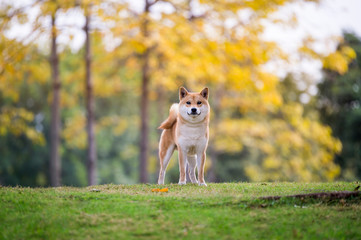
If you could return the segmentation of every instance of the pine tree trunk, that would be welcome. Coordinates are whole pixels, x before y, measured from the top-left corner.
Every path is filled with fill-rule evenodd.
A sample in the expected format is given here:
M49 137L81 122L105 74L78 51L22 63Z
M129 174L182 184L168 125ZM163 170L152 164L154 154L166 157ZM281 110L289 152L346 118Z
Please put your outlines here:
M145 184L148 180L148 173L147 169L148 159L148 150L149 146L148 142L149 134L149 125L148 127L149 115L148 110L149 106L148 101L149 101L148 97L149 93L149 75L147 74L148 68L148 60L144 59L145 63L143 63L142 72L143 76L142 77L142 84L141 107L141 124L140 147L140 182Z
M144 183L148 182L148 172L147 167L148 163L149 139L148 141L149 135L149 124L148 126L149 119L149 115L148 111L149 105L149 84L150 80L149 63L149 57L150 51L149 46L141 56L142 66L142 81L140 109L141 109L141 126L140 143L139 141L140 147L140 159L139 172L140 170L139 178L140 182ZM144 20L141 27L142 33L144 40L149 36L148 27L148 15L150 6L149 1L145 0L145 13Z
M60 90L61 86L59 76L59 61L57 53L57 47L56 43L57 35L55 23L56 20L55 13L52 15L52 19L51 40L51 52L50 63L52 72L52 76L53 98L51 108L51 118L50 141L51 148L50 159L50 182L51 186L55 187L60 186L61 180L61 161L59 151L60 139L60 135L59 137L61 127L60 116Z
M221 112L221 108L220 104L221 100L223 97L224 87L223 89L223 84L219 84L215 90L214 93L215 98L214 96L215 101L212 103L213 117L211 124L213 125L211 128L213 132L213 136L217 136L217 132L218 126L220 122ZM209 145L209 154L211 161L211 166L207 173L208 177L207 177L209 182L218 182L217 173L216 167L219 155L219 152L215 149L214 145L214 140L212 140L212 141Z
M86 37L85 46L85 58L86 72L85 76L86 84L86 101L87 123L87 139L88 143L87 152L87 161L88 181L88 185L97 185L96 166L97 161L96 146L95 136L94 129L95 122L94 109L94 100L93 85L91 73L91 47L89 31L90 17L88 13L86 15L86 20L84 29Z
M165 120L166 113L165 106L166 106L165 101L166 100L165 97L164 89L162 86L158 86L160 87L157 87L157 95L158 97L157 102L157 106L158 124L159 124L157 127ZM158 129L158 140L160 140L161 135L163 131L162 129ZM156 172L159 173L160 169L160 163L158 158L158 161L157 168ZM158 150L159 152L159 149Z

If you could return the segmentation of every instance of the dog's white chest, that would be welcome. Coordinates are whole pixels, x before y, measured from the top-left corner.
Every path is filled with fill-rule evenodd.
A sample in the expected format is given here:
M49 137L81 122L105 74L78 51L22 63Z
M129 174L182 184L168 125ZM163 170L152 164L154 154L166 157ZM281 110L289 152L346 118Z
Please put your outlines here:
M181 147L185 151L189 154L197 154L198 151L203 151L205 148L207 144L208 139L207 138L207 126L203 124L199 124L201 125L193 125L191 126L187 125L183 125L179 126L178 137L178 143Z

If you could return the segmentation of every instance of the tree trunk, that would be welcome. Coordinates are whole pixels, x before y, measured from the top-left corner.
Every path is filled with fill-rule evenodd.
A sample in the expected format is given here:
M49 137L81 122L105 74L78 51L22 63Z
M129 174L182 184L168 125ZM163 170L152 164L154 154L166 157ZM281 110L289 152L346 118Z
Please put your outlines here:
M166 116L165 105L166 107L165 100L164 88L162 86L158 86L157 89L157 93L158 97L157 102L157 106L158 124L159 124L157 127L165 120ZM158 129L158 142L160 139L161 135L163 131L162 129ZM158 158L158 161L157 168L156 172L159 173L160 169L160 163ZM158 150L159 152L159 149Z
M212 102L212 109L214 113L213 115L213 119L212 124L213 124L212 131L214 131L213 136L217 136L217 131L220 120L221 112L221 108L220 103L223 96L223 84L219 84L215 90L214 95L216 97L212 98L216 100ZM215 149L214 145L214 141L212 138L212 142L209 146L209 149L211 161L211 166L209 170L208 171L208 181L211 182L217 182L218 180L217 178L216 167L219 155L219 152Z
M56 43L57 35L55 23L56 19L55 14L57 12L54 12L51 17L52 17L51 42L51 53L50 62L52 73L52 77L53 97L51 109L51 118L50 141L51 148L50 163L50 180L51 186L55 187L60 186L61 180L61 161L59 153L60 138L59 136L61 127L60 116L60 90L61 86L59 76L59 61L57 53L57 47Z
M87 160L88 182L88 186L97 184L96 164L97 162L96 145L94 129L95 122L94 109L94 100L93 85L91 73L91 47L89 31L90 18L87 8L86 11L86 20L84 30L86 36L85 45L85 62L86 72L85 76L86 84L86 101L87 123L87 139L88 143L87 152Z
M149 58L150 50L148 45L145 51L141 57L142 67L141 72L142 70L142 81L140 109L141 109L141 122L140 147L140 161L139 170L140 172L139 179L142 184L148 182L148 172L147 167L148 163L149 139L148 141L149 135L149 124L148 126L149 119L149 115L148 111L149 105L149 83L150 79L149 62ZM141 27L143 38L145 41L149 35L148 24L148 16L150 5L149 0L145 0L145 13L144 20Z
M167 113L169 110L169 108L167 112L166 106L167 106L166 102L166 98L164 88L163 86L157 86L157 94L158 98L157 105L157 109L158 121L159 125L166 119L167 115ZM159 136L159 140L163 131L164 130L160 129L158 130Z
M140 147L140 182L145 184L148 180L148 173L147 169L148 157L149 139L148 141L149 135L149 128L148 123L149 119L149 115L148 111L149 105L149 67L148 51L143 55L142 76L142 80L141 103L141 124Z

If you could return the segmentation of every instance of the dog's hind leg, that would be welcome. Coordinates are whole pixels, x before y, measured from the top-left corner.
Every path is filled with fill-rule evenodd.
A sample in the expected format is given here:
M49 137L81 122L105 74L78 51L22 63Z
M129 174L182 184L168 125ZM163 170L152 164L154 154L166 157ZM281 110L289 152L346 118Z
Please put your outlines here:
M197 160L196 155L187 155L188 169L188 171L189 177L192 183L198 183L195 173L196 167L196 162Z
M173 153L175 148L175 144L170 144L166 149L160 148L159 154L160 162L160 169L158 181L158 184L164 184L165 173L171 157Z

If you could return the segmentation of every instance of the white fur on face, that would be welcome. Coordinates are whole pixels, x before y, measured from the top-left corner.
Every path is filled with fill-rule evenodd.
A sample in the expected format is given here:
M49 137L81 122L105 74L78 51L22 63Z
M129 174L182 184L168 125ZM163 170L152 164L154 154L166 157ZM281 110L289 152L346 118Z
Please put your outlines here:
M189 122L194 123L200 122L203 121L208 114L209 110L209 108L207 104L203 104L199 107L192 106L188 106L184 104L180 104L179 107L179 112L183 119L184 119ZM196 108L197 109L197 113L196 115L192 115L192 108Z

